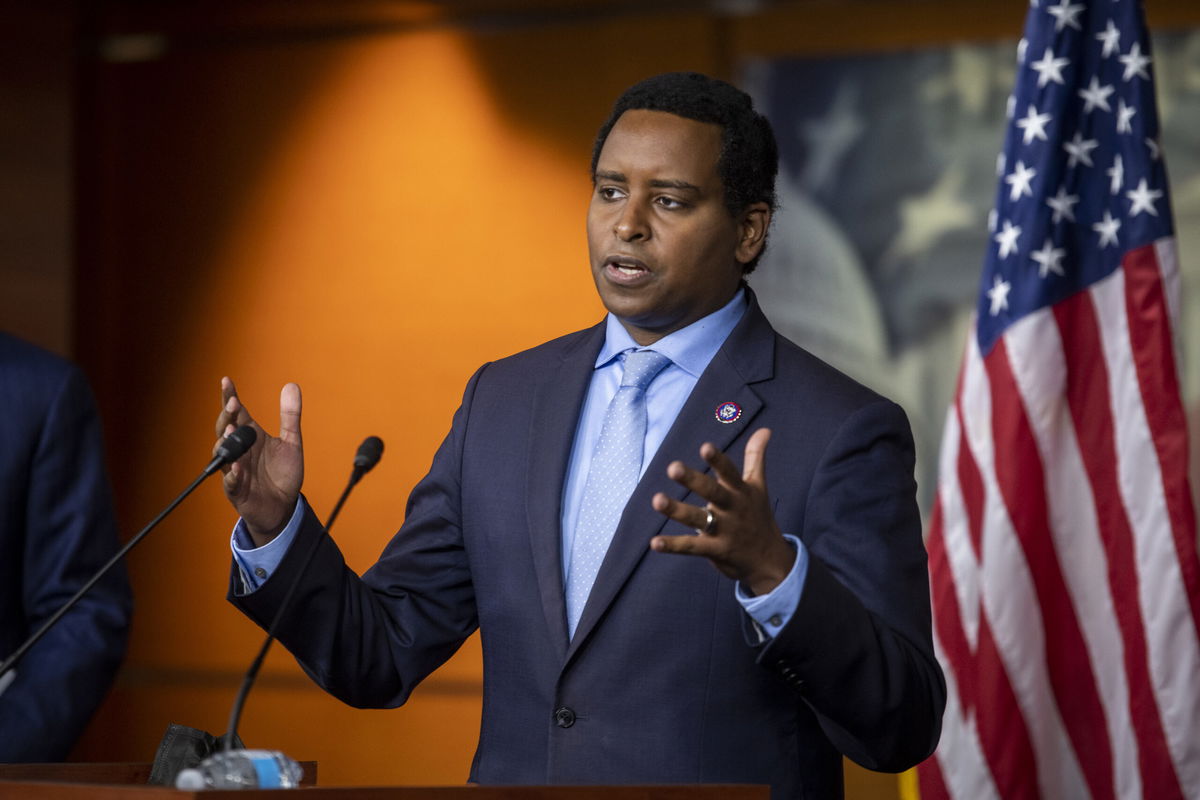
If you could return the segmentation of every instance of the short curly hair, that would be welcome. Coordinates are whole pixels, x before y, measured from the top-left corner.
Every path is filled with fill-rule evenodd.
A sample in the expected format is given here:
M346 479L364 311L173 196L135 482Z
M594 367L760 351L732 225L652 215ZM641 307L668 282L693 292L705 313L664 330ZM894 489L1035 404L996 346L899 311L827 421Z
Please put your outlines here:
M617 100L609 116L599 129L592 152L591 167L593 178L604 143L620 116L628 110L655 110L702 122L718 124L721 128L721 147L717 168L724 190L724 202L731 215L737 216L752 203L765 202L773 213L777 204L775 185L778 168L778 147L770 124L764 116L755 111L750 96L729 83L695 72L672 72L650 77L630 87ZM744 266L744 274L750 274L761 258L765 248Z

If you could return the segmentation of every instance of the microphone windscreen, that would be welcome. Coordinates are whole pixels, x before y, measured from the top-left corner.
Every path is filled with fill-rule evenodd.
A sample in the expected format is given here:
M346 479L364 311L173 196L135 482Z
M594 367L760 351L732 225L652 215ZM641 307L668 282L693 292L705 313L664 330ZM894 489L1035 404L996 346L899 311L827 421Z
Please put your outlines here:
M383 442L378 436L370 436L364 440L358 449L354 461L354 467L364 474L375 466L380 460L383 450Z
M217 455L226 463L231 463L239 459L247 450L251 448L256 440L257 433L250 425L243 425L234 430L222 441L217 450Z

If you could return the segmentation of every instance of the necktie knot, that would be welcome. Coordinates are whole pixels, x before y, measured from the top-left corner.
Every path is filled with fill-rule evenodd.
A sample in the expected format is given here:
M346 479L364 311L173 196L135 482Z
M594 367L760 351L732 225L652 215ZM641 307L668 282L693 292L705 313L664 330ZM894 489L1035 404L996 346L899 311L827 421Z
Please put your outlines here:
M633 387L643 391L654 378L660 372L671 362L667 356L651 350L629 352L625 357L621 387Z

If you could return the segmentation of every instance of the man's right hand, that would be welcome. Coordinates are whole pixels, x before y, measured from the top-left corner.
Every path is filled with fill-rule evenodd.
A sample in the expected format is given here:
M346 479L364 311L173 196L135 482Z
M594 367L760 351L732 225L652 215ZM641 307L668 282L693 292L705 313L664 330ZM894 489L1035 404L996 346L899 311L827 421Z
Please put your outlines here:
M222 408L215 425L218 441L214 446L214 453L221 439L241 425L251 425L257 433L256 443L239 461L222 467L224 488L226 495L243 520L256 546L266 545L281 532L293 513L303 481L303 456L300 424L301 410L301 393L298 384L288 383L283 387L280 397L280 428L278 437L269 436L254 420L241 403L232 380L225 376L221 382Z

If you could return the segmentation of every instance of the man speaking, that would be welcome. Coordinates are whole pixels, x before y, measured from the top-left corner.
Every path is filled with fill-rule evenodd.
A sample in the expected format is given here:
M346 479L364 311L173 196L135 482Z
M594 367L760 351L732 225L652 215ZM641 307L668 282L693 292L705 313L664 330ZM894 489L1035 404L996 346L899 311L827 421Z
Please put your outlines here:
M927 568L916 504L911 433L901 408L854 382L774 332L743 279L761 257L774 208L778 153L769 125L744 93L725 83L690 72L650 77L623 93L596 138L587 226L591 271L608 316L599 324L478 369L427 474L411 492L403 526L362 578L354 575L302 496L301 397L297 385L283 387L279 438L264 435L224 476L225 491L241 517L234 535L233 602L262 625L270 621L312 542L319 549L277 633L319 685L353 706L396 707L478 627L483 647L483 724L469 780L487 784L766 783L775 798L842 796L842 754L873 770L905 770L932 752L938 738L946 687L932 652ZM229 379L224 379L217 435L253 421Z

